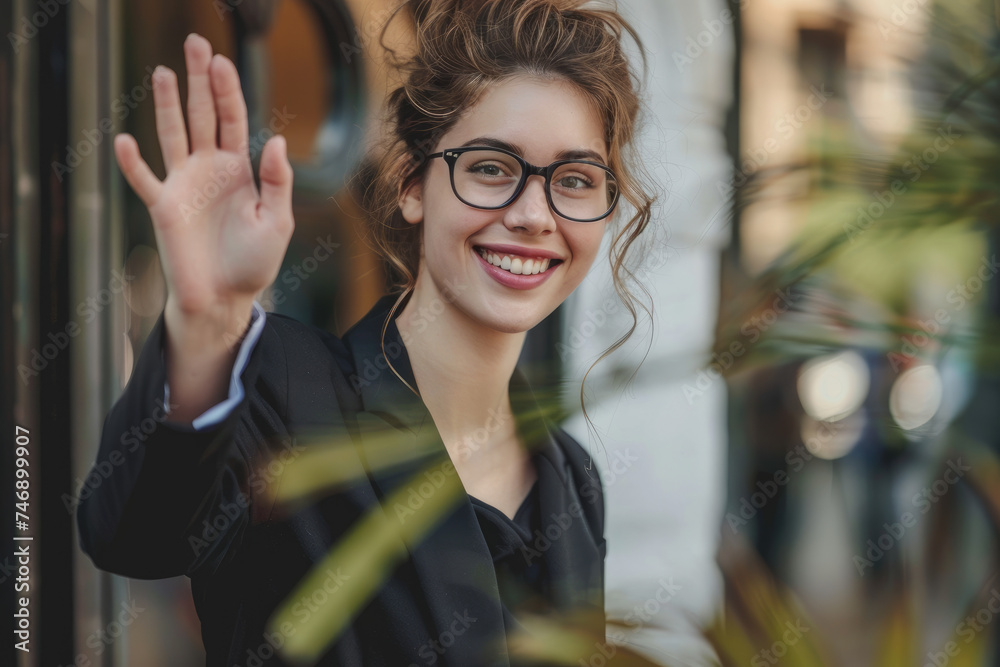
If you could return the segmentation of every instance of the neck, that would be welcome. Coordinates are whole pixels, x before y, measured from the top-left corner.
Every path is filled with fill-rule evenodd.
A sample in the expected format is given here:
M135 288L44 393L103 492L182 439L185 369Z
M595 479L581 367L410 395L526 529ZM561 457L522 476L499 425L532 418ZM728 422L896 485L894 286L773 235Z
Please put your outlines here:
M453 452L464 443L472 454L489 450L492 443L507 441L517 430L512 416L508 385L525 341L525 333L505 333L483 326L458 309L447 295L441 294L421 272L409 300L395 321L404 341L418 390L446 447Z

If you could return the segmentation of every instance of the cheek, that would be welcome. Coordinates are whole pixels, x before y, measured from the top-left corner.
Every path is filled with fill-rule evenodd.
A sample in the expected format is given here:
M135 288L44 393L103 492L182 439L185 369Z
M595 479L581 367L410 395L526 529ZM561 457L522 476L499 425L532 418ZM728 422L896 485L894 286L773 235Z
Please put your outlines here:
M453 202L429 202L425 209L425 216L423 224L423 242L424 256L434 263L434 267L456 267L466 260L465 255L473 243L469 240L490 224L492 218L480 211L470 209L457 200Z
M570 236L566 236L570 241L570 245L573 255L574 263L578 264L581 270L586 272L595 259L600 249L601 243L603 236L603 225L599 228L575 230L577 232Z

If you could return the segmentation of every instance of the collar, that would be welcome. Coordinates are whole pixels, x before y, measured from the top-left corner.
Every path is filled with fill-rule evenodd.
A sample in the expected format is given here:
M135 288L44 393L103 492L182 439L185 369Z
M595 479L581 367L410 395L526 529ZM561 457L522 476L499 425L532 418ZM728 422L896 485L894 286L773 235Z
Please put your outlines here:
M380 298L370 311L344 334L343 339L353 358L353 371L349 380L370 423L371 416L413 436L417 449L411 452L393 452L397 457L412 458L448 455L423 401L409 388L417 385L407 351L395 320L407 302L404 298L390 319L390 311L399 296L391 294ZM558 430L534 393L521 367L515 367L508 386L517 427L529 449L538 451L556 471L562 484L571 485L572 481L566 456L555 440L554 433Z

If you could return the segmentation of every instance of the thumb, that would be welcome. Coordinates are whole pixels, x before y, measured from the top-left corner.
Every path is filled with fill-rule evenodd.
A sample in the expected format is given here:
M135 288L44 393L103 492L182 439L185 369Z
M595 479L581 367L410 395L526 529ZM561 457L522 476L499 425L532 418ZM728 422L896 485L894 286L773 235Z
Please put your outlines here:
M259 170L260 178L260 197L259 214L267 214L276 219L281 219L290 215L292 207L292 190L293 172L287 158L287 145L285 139L282 135L275 135L265 145L262 152Z

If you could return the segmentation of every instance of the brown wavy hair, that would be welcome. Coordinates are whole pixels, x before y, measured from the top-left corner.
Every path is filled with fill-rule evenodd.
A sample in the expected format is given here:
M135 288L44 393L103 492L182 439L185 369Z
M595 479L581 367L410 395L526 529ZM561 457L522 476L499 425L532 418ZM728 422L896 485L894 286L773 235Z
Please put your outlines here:
M637 328L637 308L652 312L628 287L633 281L644 294L648 294L629 268L630 248L649 223L654 199L638 174L646 175L633 144L643 103L641 93L648 66L643 45L635 29L619 13L613 0L600 6L585 0L406 0L392 11L379 33L379 43L385 51L388 64L401 74L401 84L389 93L385 106L384 135L349 180L353 192L360 193L360 203L366 214L368 241L389 265L390 292L402 290L393 312L414 286L419 264L422 224L411 225L404 220L398 204L401 193L426 175L426 156L436 151L437 142L491 87L519 75L561 79L573 85L592 101L603 122L610 168L615 172L622 198L608 224L619 223L623 202L634 208L634 215L618 228L608 254L615 289L633 319L631 328L598 358L584 376L584 382L595 365L627 341ZM410 20L415 40L413 52L402 55L385 43L386 30L400 12ZM637 45L644 69L641 77L632 69L621 44L626 32ZM588 421L581 384L581 406Z

